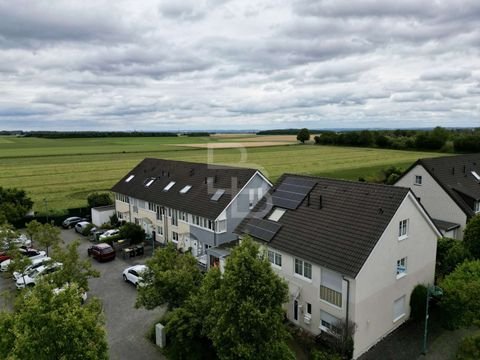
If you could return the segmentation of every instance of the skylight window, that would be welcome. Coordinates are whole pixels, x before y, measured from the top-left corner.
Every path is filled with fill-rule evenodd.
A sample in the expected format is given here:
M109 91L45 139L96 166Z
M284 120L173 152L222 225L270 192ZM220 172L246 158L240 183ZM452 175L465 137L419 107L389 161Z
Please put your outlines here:
M188 192L192 187L191 185L186 185L186 186L182 188L179 192L182 194L184 194Z
M168 191L174 186L176 182L174 181L172 181L168 183L163 190L164 191Z
M286 211L286 209L280 208L275 208L271 214L270 215L268 219L269 220L273 221L278 222L282 216L283 216Z
M155 180L155 178L151 178L145 185L145 187L149 187Z
M471 171L472 174L475 178L477 182L480 182L480 175L478 175L476 171Z
M135 175L131 175L124 181L128 183L129 182L133 179Z
M225 192L225 190L223 189L217 189L215 193L212 197L211 200L214 201L218 201Z

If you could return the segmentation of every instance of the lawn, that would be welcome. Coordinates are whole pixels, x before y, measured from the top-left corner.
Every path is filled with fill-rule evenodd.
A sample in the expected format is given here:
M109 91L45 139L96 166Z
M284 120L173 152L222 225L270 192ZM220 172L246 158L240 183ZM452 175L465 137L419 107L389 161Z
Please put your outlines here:
M224 149L198 149L180 145L204 143L235 142L235 137L222 137L122 138L64 139L49 139L0 137L0 186L25 188L35 202L35 210L43 213L45 206L43 199L47 199L49 209L62 209L84 206L89 192L107 190L141 160L146 157L153 157L200 162L206 162L258 168L274 182L284 172L325 176L357 180L359 176L366 177L376 174L383 168L393 165L405 168L420 157L434 157L442 154L421 152L307 145L288 145Z

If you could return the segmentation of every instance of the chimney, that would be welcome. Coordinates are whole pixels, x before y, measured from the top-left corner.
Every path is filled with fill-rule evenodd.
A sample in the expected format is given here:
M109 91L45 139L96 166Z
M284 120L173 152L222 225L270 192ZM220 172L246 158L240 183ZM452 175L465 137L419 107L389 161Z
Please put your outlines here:
M322 209L323 207L323 202L322 195L320 195L319 198L319 209Z

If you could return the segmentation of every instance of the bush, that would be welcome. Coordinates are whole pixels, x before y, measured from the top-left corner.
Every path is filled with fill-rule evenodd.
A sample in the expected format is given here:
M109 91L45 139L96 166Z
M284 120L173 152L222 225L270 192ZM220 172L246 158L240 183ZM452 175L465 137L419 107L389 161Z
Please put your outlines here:
M465 242L449 238L440 238L437 243L436 268L436 278L440 279L444 277L453 271L456 267L459 264L470 257L469 253L465 246Z
M139 225L132 223L127 223L120 227L120 231L119 236L124 239L129 239L131 244L137 244L142 243L145 239L145 235L146 237L145 231Z
M464 243L470 254L476 259L480 259L480 213L470 219L466 227L464 234Z
M95 207L111 205L113 204L113 201L109 193L100 193L94 192L87 197L88 206L91 208Z
M91 234L90 233L91 229L95 226L92 224L87 225L83 230L82 233L83 236L87 236Z
M410 317L415 321L421 321L425 319L426 305L427 291L427 287L421 284L417 284L413 290L410 298L410 302L411 312Z
M313 360L342 360L342 358L339 354L313 349L310 355L310 359Z
M457 351L456 358L458 360L467 360L480 359L480 332L475 334L464 338L460 344Z

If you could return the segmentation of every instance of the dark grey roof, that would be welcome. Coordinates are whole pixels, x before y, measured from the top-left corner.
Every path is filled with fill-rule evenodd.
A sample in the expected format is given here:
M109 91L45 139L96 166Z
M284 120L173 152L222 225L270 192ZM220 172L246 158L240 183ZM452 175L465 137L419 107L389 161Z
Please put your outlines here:
M475 200L480 200L480 184L471 173L474 171L480 175L480 154L473 154L420 159L409 168L405 173L418 164L422 165L426 170L450 196L464 212L469 217L474 216L473 204Z
M233 198L252 177L258 171L254 169L233 167L208 164L150 158L146 158L119 181L111 190L115 192L176 209L214 220L225 208ZM217 189L224 189L225 193L217 201L211 200ZM190 190L183 195L179 191L188 185L192 186ZM172 180L176 183L167 191L163 190ZM129 182L125 182L131 175L135 175ZM152 179L156 179L148 187L146 186Z
M432 219L432 220L437 228L444 231L449 231L457 228L460 227L460 224L458 224L450 222L437 219Z
M292 178L314 180L315 184L309 195L308 194L297 209L288 209L279 220L281 227L268 243L271 247L355 278L402 202L410 190L406 188L375 184L296 175L284 174L275 186L268 194L272 194L283 182ZM266 195L257 205L249 216L236 229L237 234L248 233L248 223L256 218L267 219L273 207L271 197Z

